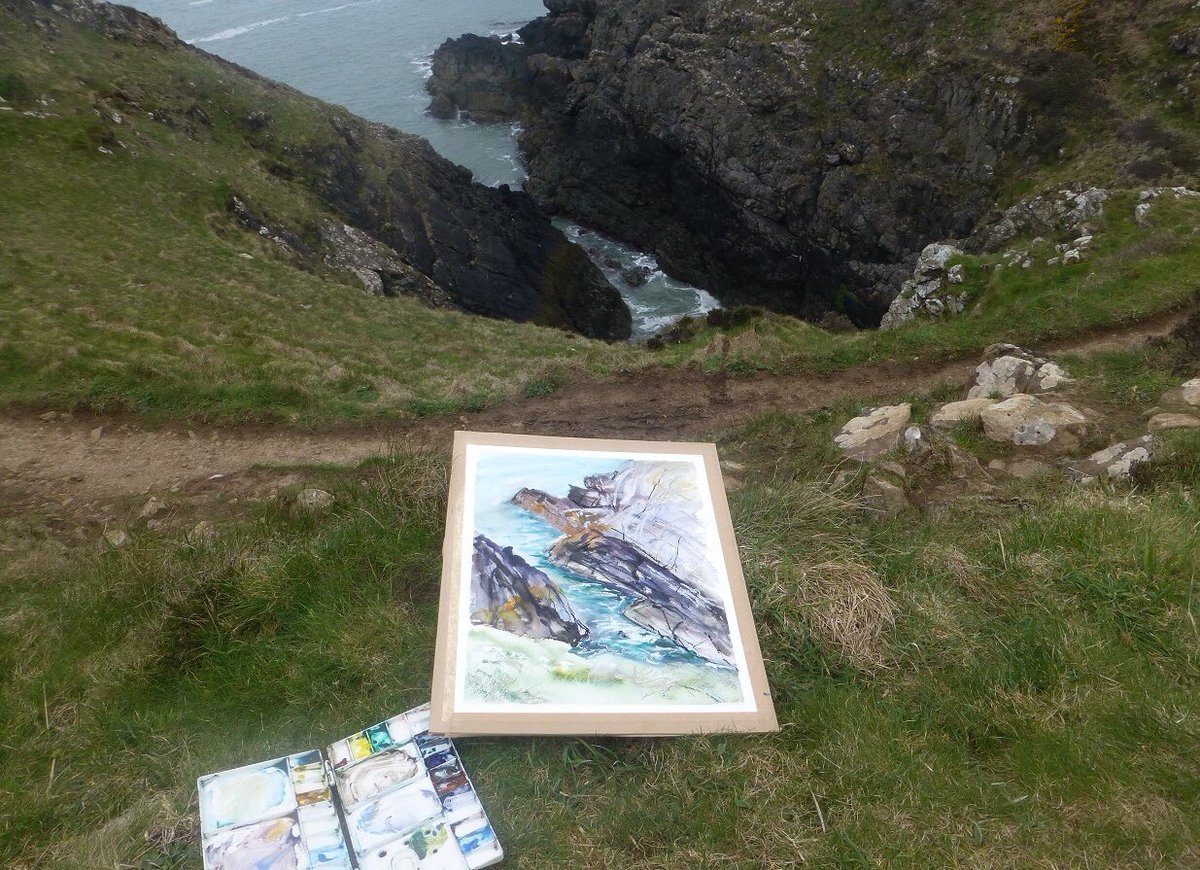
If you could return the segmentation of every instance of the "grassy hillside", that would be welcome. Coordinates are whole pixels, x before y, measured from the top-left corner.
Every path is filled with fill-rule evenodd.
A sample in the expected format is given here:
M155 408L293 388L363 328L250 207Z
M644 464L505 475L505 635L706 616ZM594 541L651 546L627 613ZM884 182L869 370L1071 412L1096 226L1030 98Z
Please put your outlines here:
M624 868L848 866L1195 866L1200 859L1200 650L1196 508L1200 439L1171 438L1174 453L1131 486L1081 488L1058 477L1001 483L995 493L873 525L856 507L855 477L842 481L829 437L854 408L841 403L820 414L765 413L742 430L717 432L723 456L746 465L731 505L782 729L777 735L646 740L478 739L460 746L511 858L507 866ZM196 775L324 743L426 698L431 667L447 468L444 455L405 454L348 471L301 469L274 499L173 497L166 529L133 528L125 548L98 552L24 514L1 521L10 546L0 582L0 863L7 867L198 867ZM1124 352L1068 362L1081 378L1074 395L1105 402L1116 435L1135 434L1143 408L1172 377L1159 352ZM313 518L290 508L295 490L315 483L337 495L332 512ZM216 521L218 540L189 543L185 531L201 517ZM917 395L913 398L920 418L935 397Z
M251 108L270 113L276 136L311 137L328 128L329 107L186 50L164 57L147 46L115 41L62 19L52 55L41 33L0 8L0 147L0 181L6 202L0 216L0 403L41 408L128 409L155 419L336 421L473 406L526 392L545 391L568 379L633 368L698 362L737 371L830 369L880 357L971 352L995 340L1032 341L1144 317L1183 303L1195 289L1200 267L1197 202L1157 205L1153 223L1141 228L1131 221L1135 191L1112 200L1095 256L1077 266L988 273L989 260L968 261L975 306L958 321L912 326L891 334L832 334L786 317L768 317L728 330L729 349L707 328L685 343L658 353L590 341L552 329L493 321L428 308L412 298L368 298L353 277L301 262L282 247L239 227L226 211L227 194L235 189L275 222L305 229L330 215L306 189L268 172L261 152L248 144L241 122Z
M745 427L711 419L683 436L718 440L722 457L742 464L729 497L782 730L776 735L640 740L476 739L459 744L514 867L743 868L813 866L1200 867L1200 513L1200 437L1168 434L1160 459L1128 484L1081 487L1058 475L995 482L996 490L872 523L858 504L863 471L842 464L829 438L859 407L832 395L815 413L763 405ZM821 372L879 360L970 356L999 339L1032 344L1144 319L1186 305L1200 287L1200 199L1160 199L1142 224L1133 212L1142 183L1131 161L1164 158L1175 139L1133 149L1102 137L1014 185L1013 196L1067 182L1114 188L1083 263L1047 266L1056 239L1016 238L1032 265L1014 268L1004 253L963 257L968 307L960 317L882 332L830 332L788 317L739 313L682 325L661 349L595 342L560 331L431 309L414 298L370 298L357 282L238 226L225 205L234 190L273 221L305 231L331 215L322 201L268 168L241 128L248 111L268 111L277 136L324 136L332 108L188 50L164 56L135 41L117 42L59 17L54 46L0 3L0 409L127 411L142 421L338 423L457 411L633 369L693 367L748 378L762 372ZM116 490L92 504L54 475L0 478L0 867L199 868L196 775L319 745L428 699L449 457L404 452L354 468L255 468L155 492L169 507L153 525L137 516L147 497ZM1123 39L1105 97L1176 135L1195 129L1187 81L1158 79L1181 67L1167 37L1200 28L1192 3L970 3L926 34L907 30L897 2L821 2L825 46L871 58L854 29L888 27L898 40L1003 40L1073 56L1135 8L1158 40ZM1067 398L1098 411L1107 441L1137 435L1162 391L1197 373L1195 351L1162 345L1063 361L1078 378ZM892 396L886 387L864 401L912 400L917 422L955 390ZM297 511L293 497L305 485L328 488L337 502L321 515ZM951 437L985 459L1000 449L963 429ZM103 544L109 514L130 532L124 547ZM1088 118L1070 116L1072 142L1087 142ZM213 523L215 539L190 534L198 521ZM85 449L99 462L115 437ZM631 421L657 412L631 406Z

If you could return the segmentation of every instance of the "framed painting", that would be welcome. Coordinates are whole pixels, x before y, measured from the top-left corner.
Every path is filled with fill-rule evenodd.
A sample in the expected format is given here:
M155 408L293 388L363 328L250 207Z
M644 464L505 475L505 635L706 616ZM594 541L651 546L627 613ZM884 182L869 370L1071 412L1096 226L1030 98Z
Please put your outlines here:
M447 735L560 734L662 735L726 731L772 731L778 728L749 604L714 445L706 444L621 441L458 432L455 437L445 542L430 729Z

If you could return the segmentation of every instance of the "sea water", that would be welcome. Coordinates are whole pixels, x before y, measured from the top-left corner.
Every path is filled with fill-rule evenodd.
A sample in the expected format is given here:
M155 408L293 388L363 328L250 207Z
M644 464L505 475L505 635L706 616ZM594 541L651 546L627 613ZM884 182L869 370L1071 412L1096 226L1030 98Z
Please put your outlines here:
M477 182L520 188L526 176L518 151L516 125L435 119L425 112L430 99L425 89L434 50L446 39L470 33L513 39L518 28L547 11L539 0L239 0L132 0L132 5L163 20L187 42L367 118L425 137L441 155L471 170ZM634 339L644 338L683 315L701 314L719 304L711 295L665 276L650 256L574 225L562 225L570 238L582 245L627 302L634 317ZM630 269L644 269L647 281L636 286L621 277Z

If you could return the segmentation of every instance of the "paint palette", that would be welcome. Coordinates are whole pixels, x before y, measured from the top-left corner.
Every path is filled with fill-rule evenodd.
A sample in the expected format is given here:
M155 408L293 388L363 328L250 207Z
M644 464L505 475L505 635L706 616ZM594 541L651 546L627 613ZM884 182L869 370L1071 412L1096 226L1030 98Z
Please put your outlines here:
M204 866L208 870L401 870L478 870L501 861L504 853L450 739L429 735L429 707L425 704L331 744L324 753L314 750L202 777L198 781Z

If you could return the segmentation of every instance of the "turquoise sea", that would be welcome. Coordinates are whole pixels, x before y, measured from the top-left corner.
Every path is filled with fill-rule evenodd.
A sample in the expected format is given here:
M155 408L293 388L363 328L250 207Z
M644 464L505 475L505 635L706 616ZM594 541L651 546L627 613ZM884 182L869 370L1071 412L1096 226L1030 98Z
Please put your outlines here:
M163 20L187 42L324 100L341 105L362 116L427 138L443 156L470 169L481 184L521 186L525 175L517 150L515 126L508 124L478 124L463 120L438 120L425 113L429 98L425 90L432 52L445 40L468 32L508 37L524 24L546 12L541 0L222 0L133 0L132 5ZM652 257L567 222L560 223L570 238L581 243L625 298L634 316L634 339L646 337L681 316L702 313L718 305L706 292L671 279L659 270ZM632 268L641 271L647 280L635 286L622 277Z

